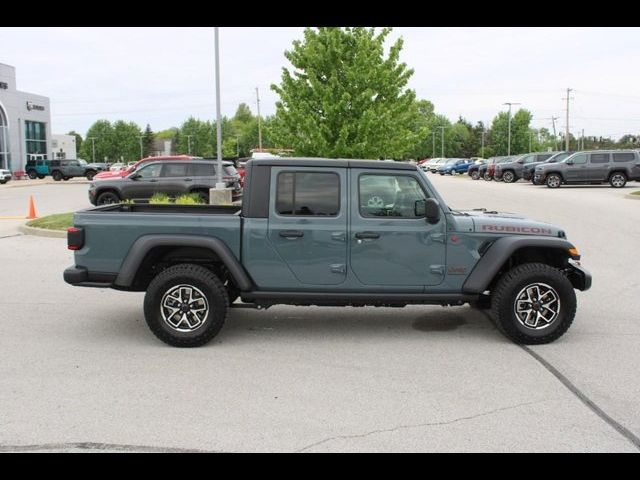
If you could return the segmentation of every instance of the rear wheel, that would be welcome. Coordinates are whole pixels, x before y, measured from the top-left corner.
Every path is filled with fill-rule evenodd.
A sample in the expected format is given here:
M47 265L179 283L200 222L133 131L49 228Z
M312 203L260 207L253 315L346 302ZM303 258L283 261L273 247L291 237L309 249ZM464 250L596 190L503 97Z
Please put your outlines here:
M491 181L492 179L492 178L489 174L485 172L483 176L483 179L486 181Z
M34 179L39 178L41 177L37 174L37 172L33 170L29 170L27 173L27 174L30 179Z
M191 264L179 264L166 269L155 277L148 287L144 302L144 311L147 324L153 333L164 342L175 347L196 347L206 344L219 332L225 322L229 301L226 290L216 275L202 266Z
M54 181L61 181L63 178L63 176L61 172L59 171L55 171L53 172L52 173L52 177Z
M471 174L471 178L474 180L478 180L480 177L479 172L477 171L473 171Z
M622 188L626 185L627 179L626 175L624 173L620 172L615 172L610 176L609 181L610 185L615 188Z
M109 192L104 192L98 195L97 199L96 201L97 205L102 205L119 203L120 199L118 195L113 192L107 191Z
M496 325L501 332L517 343L530 344L541 344L548 343L560 337L567 331L574 319L577 305L574 288L567 277L556 268L540 263L528 263L517 266L501 277L492 293L492 314Z
M561 187L562 179L559 174L552 173L554 174L550 174L547 176L546 183L547 187L552 188L557 188Z

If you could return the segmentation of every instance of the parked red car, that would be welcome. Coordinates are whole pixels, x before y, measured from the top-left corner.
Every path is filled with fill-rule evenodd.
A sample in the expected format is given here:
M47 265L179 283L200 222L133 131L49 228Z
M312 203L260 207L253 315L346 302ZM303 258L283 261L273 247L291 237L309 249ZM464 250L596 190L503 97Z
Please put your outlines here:
M93 178L93 180L100 180L120 177L124 178L145 163L153 161L172 160L186 160L199 159L202 157L197 157L186 155L179 155L177 156L167 156L147 157L140 160L130 167L117 171L107 171L96 174Z

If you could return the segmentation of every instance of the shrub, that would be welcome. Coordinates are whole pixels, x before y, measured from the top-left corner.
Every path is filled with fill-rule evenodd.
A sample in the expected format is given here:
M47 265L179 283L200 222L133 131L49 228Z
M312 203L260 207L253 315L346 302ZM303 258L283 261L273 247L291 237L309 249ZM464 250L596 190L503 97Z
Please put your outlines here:
M163 193L156 193L149 199L149 204L168 204L172 203L170 198L167 194Z
M204 204L199 194L195 193L190 193L192 194L187 194L179 196L175 199L175 204L180 205L197 205Z

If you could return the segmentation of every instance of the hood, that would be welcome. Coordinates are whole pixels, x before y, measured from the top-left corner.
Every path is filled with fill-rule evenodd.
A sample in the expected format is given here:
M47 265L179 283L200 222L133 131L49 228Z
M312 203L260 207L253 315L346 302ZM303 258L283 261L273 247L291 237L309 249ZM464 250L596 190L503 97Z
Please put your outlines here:
M530 219L518 214L503 212L493 212L481 210L472 210L460 212L471 217L474 225L474 231L478 233L520 235L550 236L555 237L565 238L565 232L559 227L546 223Z
M104 171L95 175L94 179L98 180L105 179L122 178L128 174L129 173L130 173L128 169L127 170L115 171Z

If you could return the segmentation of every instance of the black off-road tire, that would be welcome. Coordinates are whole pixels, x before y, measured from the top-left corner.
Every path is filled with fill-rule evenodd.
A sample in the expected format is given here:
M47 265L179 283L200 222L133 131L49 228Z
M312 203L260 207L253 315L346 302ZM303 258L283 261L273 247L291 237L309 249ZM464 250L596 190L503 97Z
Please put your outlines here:
M29 170L27 173L27 174L30 179L34 179L39 178L41 177L37 174L37 172L33 170Z
M501 332L516 343L523 344L543 344L552 342L564 334L573 322L575 316L577 304L575 292L571 283L563 273L554 267L540 263L527 263L518 266L505 273L499 280L492 293L492 306L491 315L495 325ZM560 302L560 307L556 318L547 327L537 330L527 327L520 323L515 314L515 303L518 293L527 286L536 283L541 283L552 287L558 295Z
M483 179L486 181L492 181L493 179L493 177L489 175L489 174L485 172L483 176Z
M480 178L479 173L478 171L473 171L471 174L471 178L474 180L478 180Z
M54 181L61 181L63 178L63 176L61 172L59 171L53 171L51 175Z
M87 171L85 177L86 175L87 180L92 181L94 176L98 173L97 172L92 170L88 170L90 171Z
M38 179L44 179L45 177L45 175L39 174L37 176Z
M192 264L178 264L163 271L154 278L147 289L144 301L144 311L147 324L154 335L167 344L177 347L198 347L207 343L218 334L226 319L229 304L229 300L226 289L216 275L204 267ZM204 294L208 303L208 313L202 324L192 331L186 332L180 332L169 325L162 316L162 299L167 292L179 285L186 285L197 288Z

